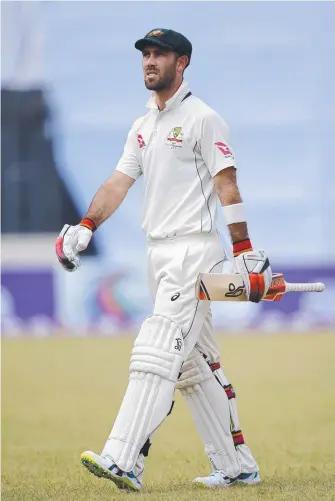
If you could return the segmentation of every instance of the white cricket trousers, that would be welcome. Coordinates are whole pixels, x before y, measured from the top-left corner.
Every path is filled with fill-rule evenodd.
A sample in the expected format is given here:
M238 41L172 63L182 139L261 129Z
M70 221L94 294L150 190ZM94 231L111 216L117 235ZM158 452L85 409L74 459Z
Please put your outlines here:
M154 301L154 314L161 315L168 317L178 324L181 329L184 340L184 354L186 360L195 345L199 351L207 356L209 364L219 360L219 350L212 331L211 319L210 302L197 300L195 296L195 287L198 273L214 272L218 273L222 271L223 263L227 259L219 237L217 233L200 233L198 234L181 236L168 239L148 240L148 267L150 292Z

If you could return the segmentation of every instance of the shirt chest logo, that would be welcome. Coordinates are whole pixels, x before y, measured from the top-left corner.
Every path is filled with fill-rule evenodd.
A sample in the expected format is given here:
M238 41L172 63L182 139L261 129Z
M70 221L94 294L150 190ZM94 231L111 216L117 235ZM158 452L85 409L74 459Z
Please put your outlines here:
M184 135L182 131L182 127L173 127L168 136L167 137L167 143L170 147L170 149L182 148L183 147Z

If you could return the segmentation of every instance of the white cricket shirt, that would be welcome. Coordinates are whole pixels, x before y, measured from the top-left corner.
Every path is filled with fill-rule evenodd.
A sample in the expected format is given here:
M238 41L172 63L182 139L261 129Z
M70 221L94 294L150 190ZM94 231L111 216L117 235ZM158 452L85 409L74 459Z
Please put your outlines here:
M234 156L229 145L227 125L217 113L202 101L191 94L187 83L184 81L172 98L168 100L164 111L159 111L153 98L147 104L149 110L147 114L135 121L128 135L123 154L116 169L134 179L143 174L145 187L142 223L142 228L150 239L164 238L197 233L210 233L216 231L217 196L214 187L213 177L223 169L235 165Z

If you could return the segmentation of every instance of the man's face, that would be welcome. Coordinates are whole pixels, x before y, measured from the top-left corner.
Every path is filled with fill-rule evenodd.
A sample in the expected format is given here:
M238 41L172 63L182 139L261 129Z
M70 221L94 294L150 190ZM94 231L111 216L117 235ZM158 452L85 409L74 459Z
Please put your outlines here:
M169 89L174 82L177 74L178 56L173 51L169 51L155 46L148 46L142 51L143 59L143 69L146 88L153 91L160 91Z

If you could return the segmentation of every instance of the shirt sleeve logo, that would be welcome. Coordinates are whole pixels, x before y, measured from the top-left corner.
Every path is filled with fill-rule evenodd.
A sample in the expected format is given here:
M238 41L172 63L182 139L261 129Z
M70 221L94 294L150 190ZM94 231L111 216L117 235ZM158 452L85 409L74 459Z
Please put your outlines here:
M233 154L229 148L225 143L221 142L216 142L215 144L220 152L226 157L233 157Z
M143 138L141 134L138 134L137 137L138 144L140 149L141 149L146 146L146 145Z

